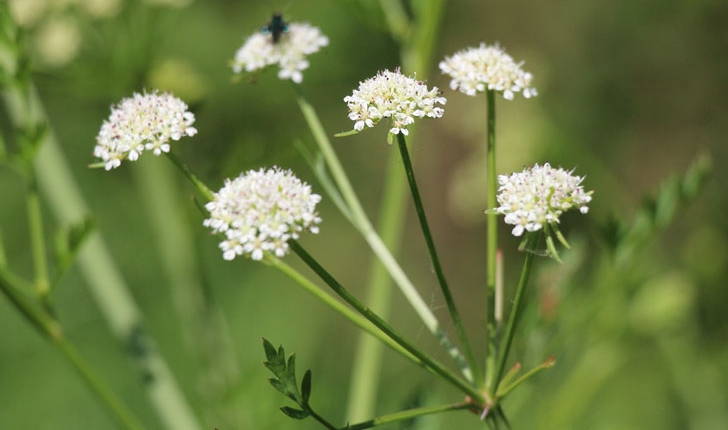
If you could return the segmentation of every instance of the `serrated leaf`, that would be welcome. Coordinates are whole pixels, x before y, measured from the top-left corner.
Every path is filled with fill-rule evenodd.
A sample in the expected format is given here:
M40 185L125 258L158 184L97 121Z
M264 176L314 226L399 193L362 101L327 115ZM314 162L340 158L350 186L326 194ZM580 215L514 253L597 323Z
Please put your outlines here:
M266 356L267 361L274 361L276 357L276 351L274 347L267 339L263 338L263 345Z
M307 418L310 414L306 411L293 408L289 407L280 407L281 411L288 416L295 419L303 419Z
M302 379L301 388L302 403L307 405L310 397L312 378L312 374L310 370L307 370L304 375Z

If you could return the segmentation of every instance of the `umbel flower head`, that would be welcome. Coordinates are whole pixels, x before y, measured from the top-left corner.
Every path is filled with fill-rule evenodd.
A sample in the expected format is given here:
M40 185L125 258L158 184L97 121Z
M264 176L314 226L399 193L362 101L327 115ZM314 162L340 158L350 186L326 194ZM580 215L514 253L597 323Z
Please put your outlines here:
M517 63L497 44L490 46L482 44L477 48L470 47L464 50L460 51L440 62L439 67L443 73L451 77L450 88L472 96L485 91L486 89L501 92L506 100L514 99L514 93L521 92L526 99L537 95L536 89L531 86L532 75L521 69L522 63Z
M430 89L422 82L404 75L397 70L393 72L385 70L375 76L360 83L358 89L354 90L353 94L344 98L349 108L349 118L355 122L354 129L357 133L367 127L372 127L384 118L391 118L391 126L390 134L408 134L407 126L413 123L416 118L438 118L443 116L445 110L438 105L446 104L446 99L441 96L437 87Z
M329 40L318 28L305 23L294 23L286 24L282 22L278 23L288 31L282 34L283 29L256 33L249 37L236 53L232 66L234 73L240 73L244 70L249 73L278 63L280 69L277 76L283 80L289 79L296 83L301 83L303 79L302 71L308 68L310 64L306 59L307 55L313 54L329 44Z
M224 239L219 245L225 260L232 260L239 254L260 261L266 252L270 252L281 258L289 251L287 240L296 239L303 230L318 234L318 225L321 220L314 209L321 199L320 195L311 192L311 187L299 179L289 170L273 167L268 169L252 170L244 173L232 180L226 180L223 188L214 194L214 199L205 205L210 216L202 224L216 233L224 234Z
M505 215L505 222L514 226L512 234L519 237L525 232L534 232L543 229L547 231L551 229L558 233L559 216L570 209L577 209L584 214L588 212L588 204L592 198L593 191L585 192L581 184L584 178L572 175L573 171L566 171L561 168L555 169L546 163L541 166L537 164L533 167L526 168L521 172L508 175L499 175L498 180L500 185L497 196L498 205L497 213Z
M136 93L130 98L123 99L119 104L112 106L109 118L105 120L97 137L97 143L93 152L94 156L100 159L107 171L119 166L124 159L135 160L145 151L152 151L156 156L170 151L170 141L176 141L185 136L194 136L198 131L192 126L196 116L187 110L188 106L182 101L169 93L163 93L155 92L142 94Z

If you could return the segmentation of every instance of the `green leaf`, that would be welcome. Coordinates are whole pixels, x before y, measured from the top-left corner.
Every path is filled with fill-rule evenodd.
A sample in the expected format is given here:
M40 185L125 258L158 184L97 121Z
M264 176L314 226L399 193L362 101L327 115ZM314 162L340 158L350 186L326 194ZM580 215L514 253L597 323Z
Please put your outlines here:
M304 375L301 385L301 390L302 400L304 404L308 404L309 398L310 398L311 386L312 374L310 370L307 370Z
M276 350L271 343L264 339L264 348L267 360L264 364L276 377L268 380L274 388L301 406L305 404L304 403L298 389L295 372L295 354L291 354L286 361L285 354L285 350L282 345Z
M280 407L281 411L288 416L295 419L303 419L307 418L310 414L309 412L289 407Z

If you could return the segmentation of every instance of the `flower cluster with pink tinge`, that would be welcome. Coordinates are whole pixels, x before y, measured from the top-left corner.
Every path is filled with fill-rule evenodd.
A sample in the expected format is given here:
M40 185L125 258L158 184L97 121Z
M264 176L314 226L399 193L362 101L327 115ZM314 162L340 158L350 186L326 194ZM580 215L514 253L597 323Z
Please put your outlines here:
M438 118L443 116L444 109L437 105L445 105L446 99L440 95L437 87L430 89L422 82L404 75L397 70L393 72L385 70L375 76L360 83L358 89L354 90L353 94L344 98L349 108L349 118L355 122L354 130L361 131L366 127L372 127L384 118L390 118L392 125L390 133L408 135L407 126L413 124L416 118Z
M93 155L102 161L106 170L119 167L123 159L134 161L145 151L152 151L156 156L170 151L170 142L179 140L182 136L193 136L198 132L192 125L195 121L195 116L187 110L188 106L181 100L168 93L160 93L156 92L142 94L134 93L132 97L123 99L118 105L112 107L110 117L105 120L97 137Z
M464 50L460 51L440 62L439 67L443 73L451 77L450 88L461 92L472 97L486 90L493 90L502 93L505 99L512 100L515 93L521 92L526 99L537 95L536 89L531 86L533 75L521 69L522 63L516 63L498 44L490 46L482 44L477 48L470 47Z
M541 166L537 164L520 172L509 175L499 175L498 180L500 185L497 196L498 208L496 208L497 213L505 215L505 222L514 226L512 234L519 237L525 232L532 232L540 230L549 225L555 225L559 223L559 218L563 213L572 209L577 209L584 214L588 212L588 204L592 198L593 191L585 192L581 184L584 177L572 175L573 171L567 171L561 168L553 169L548 162Z
M321 220L315 210L316 206L321 200L321 196L312 192L310 186L299 179L289 170L273 167L268 169L252 170L244 173L232 180L226 180L224 185L205 206L210 216L202 224L225 237L219 246L225 260L231 260L238 256L244 256L260 261L268 252L280 258L289 252L288 240L299 238L299 233L306 231L318 233L318 225Z

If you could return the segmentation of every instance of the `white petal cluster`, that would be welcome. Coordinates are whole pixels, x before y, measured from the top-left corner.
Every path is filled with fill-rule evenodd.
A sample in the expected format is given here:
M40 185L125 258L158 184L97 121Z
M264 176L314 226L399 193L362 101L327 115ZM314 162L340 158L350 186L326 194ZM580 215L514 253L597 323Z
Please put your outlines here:
M321 196L311 192L311 187L299 179L289 170L272 167L272 168L248 171L233 180L226 180L224 187L214 194L214 199L205 206L211 216L202 223L216 233L222 233L225 238L219 246L223 252L223 258L229 261L240 255L260 261L266 252L270 252L281 258L290 250L287 243L288 239L297 239L302 231L318 233L318 225L321 220L314 209L321 200Z
M514 97L514 93L521 92L526 99L537 95L536 89L531 86L533 75L520 69L523 63L517 63L498 45L489 46L482 44L477 48L470 47L464 50L460 51L440 62L439 67L443 73L451 77L450 88L472 96L487 89L502 92L504 98L511 101Z
M578 208L580 212L584 214L588 212L587 204L591 201L593 192L585 192L581 184L584 178L572 175L573 171L566 171L561 168L555 169L546 163L541 166L537 164L518 173L514 173L509 176L501 175L497 178L500 185L497 197L498 204L497 213L505 215L505 222L515 226L512 231L513 235L520 236L526 231L531 232L540 230L547 224L557 224L561 214L573 208Z
M296 83L301 83L303 79L302 71L309 67L309 63L305 56L315 53L329 44L329 40L318 28L305 23L289 23L288 32L275 44L271 34L256 33L249 37L235 55L232 66L234 73L240 73L244 70L250 72L264 68L270 65L278 64L280 68L278 76L281 80L289 79Z
M438 118L443 116L444 108L437 106L446 104L446 99L440 95L437 86L430 89L422 82L404 75L397 71L392 72L385 70L375 76L360 83L358 89L354 90L353 94L344 98L349 108L349 118L355 122L354 129L360 131L367 127L372 127L384 118L390 118L392 122L390 133L408 135L406 127L414 122L414 118Z
M112 106L109 118L105 120L97 137L97 143L92 154L103 162L106 170L110 170L119 166L124 159L135 160L145 151L152 151L156 156L170 151L170 141L176 141L185 136L193 136L198 132L192 125L195 120L194 114L187 111L188 107L184 102L168 93L160 93L156 92L142 94L134 93L133 97L123 99L117 106Z

